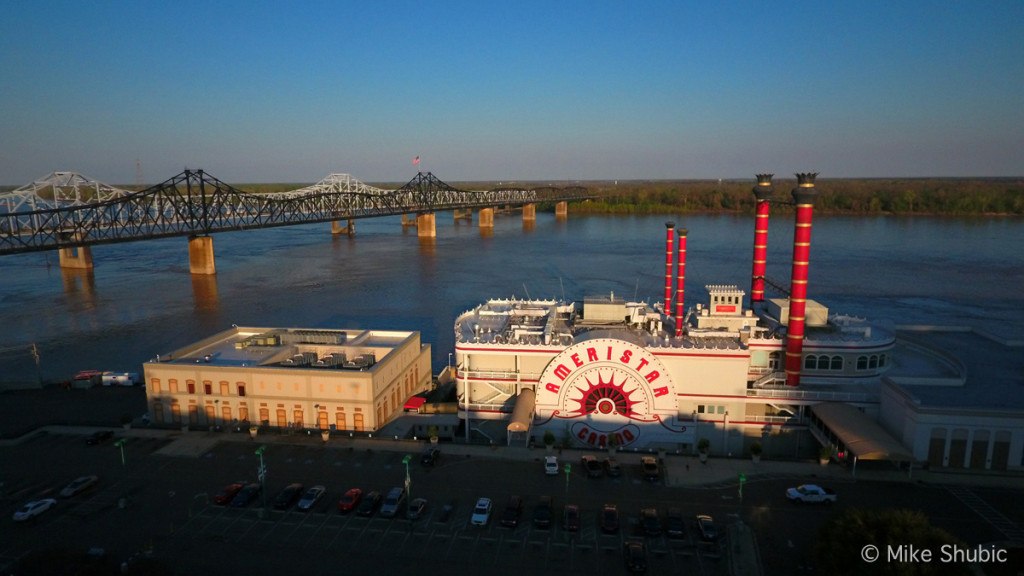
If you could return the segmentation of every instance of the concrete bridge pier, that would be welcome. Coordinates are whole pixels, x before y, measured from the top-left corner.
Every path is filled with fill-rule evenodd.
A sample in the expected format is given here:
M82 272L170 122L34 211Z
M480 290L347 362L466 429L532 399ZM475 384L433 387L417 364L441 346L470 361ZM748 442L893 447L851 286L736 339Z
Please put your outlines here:
M80 269L91 270L94 268L90 246L77 246L75 247L61 248L58 250L59 256L59 266L64 269Z
M347 219L347 225L343 227L339 221L332 221L332 229L331 231L333 235L345 234L351 237L355 235L355 225L353 219Z
M536 204L524 204L523 207L522 218L524 222L536 220Z
M462 219L472 222L473 212L471 208L468 208L463 210L455 209L453 211L453 220L456 221Z
M479 212L479 227L484 228L494 228L494 208L481 208Z
M415 224L417 228L417 235L421 238L436 238L436 230L435 213L431 212L418 214L416 217Z
M555 204L555 215L557 219L566 219L568 214L566 201L562 201Z
M414 227L418 225L418 216L415 216L407 214L402 214L401 220L401 224L403 227Z
M202 274L211 275L216 274L214 253L213 248L213 238L210 236L189 236L189 252L190 272L193 274Z

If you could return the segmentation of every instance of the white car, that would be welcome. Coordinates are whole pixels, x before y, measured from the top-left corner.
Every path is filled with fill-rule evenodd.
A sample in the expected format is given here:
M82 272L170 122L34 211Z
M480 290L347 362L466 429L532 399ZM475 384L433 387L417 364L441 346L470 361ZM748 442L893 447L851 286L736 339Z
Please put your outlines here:
M98 477L94 475L80 477L74 480L62 489L59 495L66 498L72 497L90 488L98 482Z
M320 500L326 492L326 487L322 485L317 485L308 489L296 505L299 510L307 511L313 508Z
M488 523L492 508L492 504L491 499L484 497L478 499L474 508L471 518L471 524L475 526L484 526Z
M805 484L799 486L787 489L786 495L789 500L794 502L809 503L832 503L837 500L837 496L833 489L812 484Z
M557 475L559 471L559 466L558 461L556 456L546 456L544 466L546 476L547 475Z
M39 515L56 505L56 500L51 498L28 502L13 514L13 521L26 521Z

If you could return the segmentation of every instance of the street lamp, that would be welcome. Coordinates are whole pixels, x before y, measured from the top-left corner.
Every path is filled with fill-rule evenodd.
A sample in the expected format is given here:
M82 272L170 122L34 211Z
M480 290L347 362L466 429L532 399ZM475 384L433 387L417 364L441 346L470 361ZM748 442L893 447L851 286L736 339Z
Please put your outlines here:
M411 481L409 469L409 463L413 456L406 454L401 462L405 465L406 474L405 481L405 488L407 497L411 499Z
M120 448L120 453L122 462L122 466L125 467L126 465L126 460L125 456L124 447L126 443L126 439L122 438L117 441L114 445Z
M261 499L264 510L266 506L266 492L265 488L266 470L263 457L266 447L265 445L261 445L254 453L259 456L260 462L257 472L257 476L261 486Z

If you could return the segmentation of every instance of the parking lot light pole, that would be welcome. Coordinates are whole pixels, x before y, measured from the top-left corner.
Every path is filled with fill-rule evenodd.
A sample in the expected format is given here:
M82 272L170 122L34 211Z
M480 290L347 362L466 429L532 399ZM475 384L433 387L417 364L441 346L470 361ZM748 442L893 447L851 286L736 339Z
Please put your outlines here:
M259 456L260 461L258 469L258 479L260 483L261 500L263 509L266 509L266 482L265 484L266 476L266 469L263 458L263 455L267 445L261 445L254 453Z
M402 462L405 466L406 475L405 480L405 487L407 498L411 498L411 480L409 468L409 463L413 456L406 454L403 459Z
M126 439L122 438L117 441L114 445L120 448L120 453L122 462L122 466L125 467L126 465L126 461L124 447L126 443Z

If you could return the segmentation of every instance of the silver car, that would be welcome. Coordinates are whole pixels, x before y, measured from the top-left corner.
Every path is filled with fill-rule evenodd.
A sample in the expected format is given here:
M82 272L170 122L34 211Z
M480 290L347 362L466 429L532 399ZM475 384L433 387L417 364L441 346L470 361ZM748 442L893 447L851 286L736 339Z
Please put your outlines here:
M77 478L70 483L61 490L60 496L69 498L79 494L87 490L93 486L98 482L98 476L94 475L89 475Z

